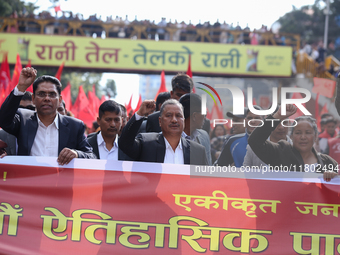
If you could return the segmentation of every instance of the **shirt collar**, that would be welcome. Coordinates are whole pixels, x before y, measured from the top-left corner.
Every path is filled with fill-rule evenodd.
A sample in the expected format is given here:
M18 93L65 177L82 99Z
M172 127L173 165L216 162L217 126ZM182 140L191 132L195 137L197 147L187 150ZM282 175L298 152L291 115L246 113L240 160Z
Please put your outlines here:
M164 138L166 149L171 149L172 151L172 148L170 144L164 136L163 135ZM179 143L176 149L177 149L177 148L182 149L182 143L180 139ZM183 134L184 133L185 134L183 131L182 136Z
M59 124L58 117L59 119L58 113L57 113L55 118L53 122L52 124L51 122L51 126L53 123L58 130L59 128ZM38 119L38 124L41 125L45 126L41 121L39 118L37 113L36 112L37 121Z
M97 136L98 141L97 139L98 146L104 143L105 143L105 142L101 133L100 131ZM116 134L116 136L113 146L114 148L118 148L118 134Z

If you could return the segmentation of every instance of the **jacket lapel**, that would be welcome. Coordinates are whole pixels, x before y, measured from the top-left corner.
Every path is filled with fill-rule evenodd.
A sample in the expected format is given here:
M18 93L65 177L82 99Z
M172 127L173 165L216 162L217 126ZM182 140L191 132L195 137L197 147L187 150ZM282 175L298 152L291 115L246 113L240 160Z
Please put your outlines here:
M184 164L190 164L190 144L187 140L182 137L181 138L182 145L183 149L184 159Z
M156 155L156 162L160 163L164 163L165 153L166 149L165 145L164 136L161 134L159 134L157 142ZM151 153L153 153L152 151Z
M63 148L67 147L67 141L69 140L70 130L68 127L69 122L68 121L68 120L58 113L59 125L59 135L58 152L58 156L61 151L61 148Z
M27 123L27 151L27 155L30 155L34 140L37 132L38 126L38 122L36 114L38 114L35 112L29 119Z
M98 157L99 160L100 158L100 156L98 146L97 139L98 133L101 131L98 131L94 136L93 138L94 142L93 150L94 154ZM119 150L118 153L119 155Z

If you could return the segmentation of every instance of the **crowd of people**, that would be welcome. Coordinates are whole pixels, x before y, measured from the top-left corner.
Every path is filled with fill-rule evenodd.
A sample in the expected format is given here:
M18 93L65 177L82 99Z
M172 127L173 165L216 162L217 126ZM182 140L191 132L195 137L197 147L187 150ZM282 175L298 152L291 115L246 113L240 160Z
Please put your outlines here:
M119 38L132 38L133 26L140 26L145 27L145 34L141 33L142 39L162 40L183 41L193 41L199 34L196 29L209 29L209 35L214 42L223 43L228 43L249 44L256 45L266 43L263 39L262 34L267 32L272 33L271 29L269 29L264 24L258 29L251 30L248 26L242 28L237 22L236 26L233 22L229 24L225 21L220 23L218 19L213 25L208 21L201 23L201 21L197 24L187 23L183 21L179 22L177 20L173 21L162 18L160 22L148 20L137 20L137 16L133 21L129 20L127 14L125 18L117 16L114 19L113 15L106 17L106 20L96 14L91 15L86 19L79 13L75 14L70 11L59 11L63 14L53 17L49 11L43 11L37 15L29 14L25 12L18 15L16 12L9 17L14 18L28 18L31 20L14 24L8 25L6 31L11 32L19 32L40 33L40 27L35 25L34 20L48 20L52 21L45 26L45 34L63 34L67 32L69 27L67 22L72 21L81 21L85 23L81 26L86 36L90 36L101 37L104 33L106 37ZM275 34L275 40L277 45L286 45L286 37ZM104 27L99 24L113 25L106 35ZM232 31L240 31L237 35L230 32ZM173 33L170 33L168 29L172 29ZM196 39L201 41L200 36ZM76 34L80 35L79 30Z
M340 159L340 137L337 128L337 122L329 113L321 116L321 130L319 134L316 120L309 116L302 116L295 119L296 125L289 130L283 123L298 110L295 105L286 105L286 115L282 114L280 106L273 114L267 116L257 115L245 107L243 115L235 115L231 112L227 112L227 117L231 118L233 125L230 131L223 125L216 125L210 133L210 124L201 111L202 103L200 95L192 93L194 82L187 74L179 73L172 78L172 92L159 94L157 101L145 100L137 111L129 117L124 106L108 99L99 106L97 124L92 133L86 135L84 122L67 115L67 110L61 96L61 82L54 77L46 75L36 78L37 72L33 67L22 68L18 84L6 99L0 109L0 153L1 157L16 155L55 157L60 165L68 164L73 158L128 160L161 163L202 165L264 167L274 166L289 167L290 171L308 171L313 168L315 172L324 173L324 178L328 181L337 175L338 163ZM340 93L338 88L336 104L340 113ZM25 91L33 82L33 94ZM257 110L263 110L258 106L253 106Z

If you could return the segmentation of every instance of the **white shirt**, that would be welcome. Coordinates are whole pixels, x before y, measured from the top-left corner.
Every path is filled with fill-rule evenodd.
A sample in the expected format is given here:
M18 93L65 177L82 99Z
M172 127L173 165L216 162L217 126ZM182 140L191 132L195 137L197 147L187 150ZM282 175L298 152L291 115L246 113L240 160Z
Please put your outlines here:
M54 157L58 157L59 134L58 129L59 129L58 120L58 114L56 114L56 116L53 122L47 127L42 123L37 114L38 123L38 127L36 135L32 146L30 155L33 156L41 156Z
M56 114L56 116L53 122L47 127L42 123L37 114L38 123L38 127L36 135L32 146L30 155L33 156L39 156L58 157L59 135L58 128L59 130L58 119L58 114ZM19 91L17 87L15 87L13 93L16 96L20 96L24 95L24 92Z
M170 144L164 136L164 139L166 147L165 155L164 159L164 163L180 164L184 164L184 157L181 140L175 150L174 152Z
M165 140L166 149L165 153L164 162L163 163L182 164L184 164L184 157L182 145L181 140L179 142L178 146L177 146L175 151L174 152L170 144L164 136L164 142ZM135 117L137 121L143 117L141 116L136 113L135 112ZM185 134L183 130L182 135Z
M118 136L117 134L113 145L113 146L110 151L107 149L106 144L102 136L101 132L99 132L97 136L97 140L99 153L100 159L111 160L118 160Z

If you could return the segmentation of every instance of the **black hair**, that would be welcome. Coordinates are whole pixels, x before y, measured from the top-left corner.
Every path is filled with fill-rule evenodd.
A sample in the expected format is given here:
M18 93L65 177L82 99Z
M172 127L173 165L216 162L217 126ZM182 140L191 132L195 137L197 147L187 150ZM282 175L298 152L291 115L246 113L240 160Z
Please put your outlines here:
M20 99L23 101L32 101L32 93L28 91L25 91L25 92L22 98Z
M192 113L197 112L201 113L201 98L200 96L196 94L188 93L189 94L184 94L179 100L179 102L183 105L184 111L184 118L186 119L192 115Z
M171 81L172 87L172 91L177 90L175 89L180 89L186 92L186 93L190 93L192 90L194 85L192 79L187 74L181 73L179 73L173 77Z
M62 86L59 80L56 78L52 76L46 75L44 75L39 77L34 81L33 86L33 93L34 95L37 89L39 84L43 82L49 82L53 83L56 87L59 97L61 93L61 88Z
M117 114L120 114L122 112L121 107L119 104L112 100L107 100L102 103L99 108L99 118L101 118L103 114L107 111L109 112L113 112Z
M166 100L170 99L171 95L170 96L170 92L164 92L160 93L157 97L156 102L156 111L159 111L159 107L158 106L159 104L163 104Z

